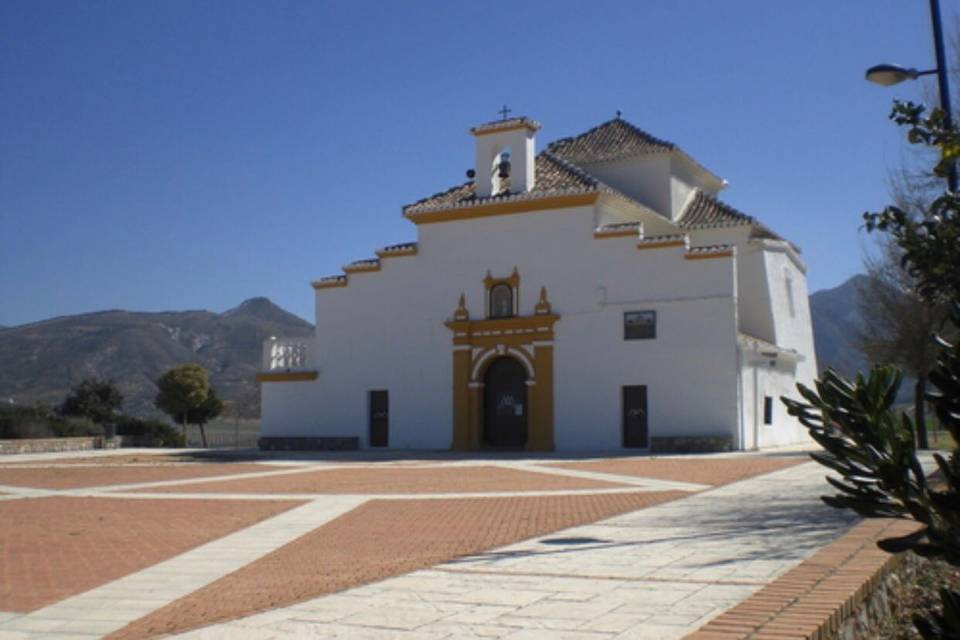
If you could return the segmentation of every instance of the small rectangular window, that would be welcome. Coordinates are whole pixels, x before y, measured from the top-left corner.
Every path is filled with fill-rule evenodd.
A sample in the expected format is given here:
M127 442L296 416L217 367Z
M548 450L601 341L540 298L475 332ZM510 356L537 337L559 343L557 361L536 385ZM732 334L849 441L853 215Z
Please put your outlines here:
M645 311L630 311L624 313L624 340L656 339L656 312L652 310Z
M764 396L764 425L773 425L773 398L769 396Z

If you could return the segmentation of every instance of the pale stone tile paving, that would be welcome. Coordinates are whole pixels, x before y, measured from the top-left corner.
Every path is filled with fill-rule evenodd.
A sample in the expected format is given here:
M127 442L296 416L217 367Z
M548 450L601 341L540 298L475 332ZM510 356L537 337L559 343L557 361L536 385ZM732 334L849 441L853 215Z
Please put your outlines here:
M825 507L817 497L826 491L821 466L809 463L596 523L575 528L337 594L183 634L183 638L434 638L581 639L680 639L750 595L847 530L855 520L850 514Z

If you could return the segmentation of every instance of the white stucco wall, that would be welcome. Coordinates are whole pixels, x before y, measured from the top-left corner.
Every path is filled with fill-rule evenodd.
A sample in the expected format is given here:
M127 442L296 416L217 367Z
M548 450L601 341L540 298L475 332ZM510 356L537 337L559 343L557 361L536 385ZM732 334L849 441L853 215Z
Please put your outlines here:
M807 431L799 422L789 416L781 400L782 396L796 397L795 384L797 372L796 364L781 360L771 361L756 353L747 353L743 355L742 385L744 436L744 449L762 448L807 442L809 438ZM766 397L772 398L772 424L764 424L764 402Z
M621 447L621 386L647 384L651 435L728 435L733 438L737 428L736 259L684 260L682 248L637 250L635 238L592 238L597 214L591 206L419 226L418 256L383 259L380 272L349 274L349 286L316 291L317 333L315 356L320 375L315 382L264 383L263 435L357 436L367 445L367 394L372 388L390 391L390 447L448 449L452 439L452 334L442 323L452 315L462 291L473 318L484 317L484 275L509 276L515 266L520 273L519 314L531 315L541 286L547 287L553 308L561 317L555 328L555 438L559 450L609 450ZM647 309L658 311L656 340L623 341L623 311Z

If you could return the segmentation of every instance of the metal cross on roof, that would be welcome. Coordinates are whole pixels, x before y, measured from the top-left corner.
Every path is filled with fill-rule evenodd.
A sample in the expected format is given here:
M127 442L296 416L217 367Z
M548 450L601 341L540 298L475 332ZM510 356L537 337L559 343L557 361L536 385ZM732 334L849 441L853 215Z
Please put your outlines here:
M502 120L506 120L508 119L508 115L513 111L507 107L508 106L504 104L502 108L497 112L500 113L501 117Z

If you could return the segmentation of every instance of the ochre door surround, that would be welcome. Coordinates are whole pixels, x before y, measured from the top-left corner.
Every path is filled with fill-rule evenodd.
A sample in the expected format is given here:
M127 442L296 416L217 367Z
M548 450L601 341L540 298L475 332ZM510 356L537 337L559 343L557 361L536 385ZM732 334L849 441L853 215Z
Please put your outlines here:
M480 449L482 445L483 419L483 381L488 366L499 357L510 356L518 360L527 371L528 425L527 449L531 451L552 451L554 447L553 357L554 325L560 316L551 312L545 288L541 288L540 296L535 315L471 320L462 294L453 320L444 323L453 332L453 449L463 451Z

